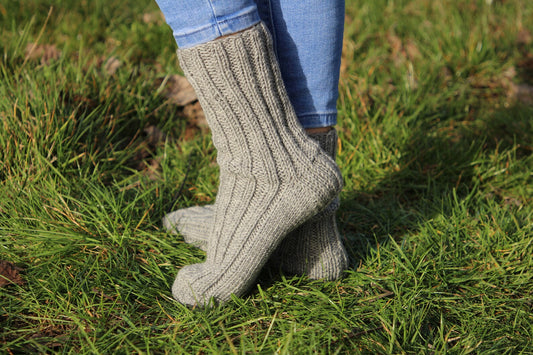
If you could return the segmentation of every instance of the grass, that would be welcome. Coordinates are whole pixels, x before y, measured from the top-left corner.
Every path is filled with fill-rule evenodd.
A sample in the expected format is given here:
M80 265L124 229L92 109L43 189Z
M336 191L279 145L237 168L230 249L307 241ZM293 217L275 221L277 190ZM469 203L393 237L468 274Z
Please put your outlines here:
M160 220L164 213L177 208L213 202L217 186L216 156L209 136L196 129L182 109L166 99L161 78L180 72L171 35L152 1L8 1L0 4L0 260L15 264L25 281L0 287L0 353L440 353L527 354L533 350L533 230L532 226L533 4L525 0L491 1L348 1L339 105L339 163L346 181L337 220L352 262L345 278L332 283L282 275L276 270L264 270L251 293L212 310L191 310L172 300L169 288L177 271L184 265L201 261L205 254L162 230ZM146 127L156 127L166 138L157 140Z

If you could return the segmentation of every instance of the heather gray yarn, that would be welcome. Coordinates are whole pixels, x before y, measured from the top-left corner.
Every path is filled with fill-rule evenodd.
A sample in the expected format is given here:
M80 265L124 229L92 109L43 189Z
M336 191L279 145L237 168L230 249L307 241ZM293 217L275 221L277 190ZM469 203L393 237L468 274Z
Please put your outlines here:
M317 144L307 137L299 123L285 91L273 49L271 37L263 23L242 32L191 48L178 51L181 66L197 94L212 132L212 138L217 151L217 160L220 167L220 182L214 208L213 228L209 240L205 263L184 266L179 272L172 287L173 296L183 304L205 306L213 299L217 302L229 301L231 294L242 295L252 285L262 267L286 235L328 205L337 195L342 187L342 178L336 164Z
M337 198L328 205L325 210L312 217L289 234L281 243L269 260L269 264L274 267L280 267L286 274L306 275L312 279L319 279L334 280L340 277L348 265L348 258L340 237L336 224L335 213L339 205L339 199ZM163 225L169 233L181 233L187 243L194 245L206 251L215 208L212 204L205 206L196 206L178 210L167 214L163 219ZM316 141L326 153L335 159L337 136L336 131L333 129L326 133L320 133L310 134L309 137Z
M271 262L280 267L286 274L306 275L312 279L319 279L334 280L340 278L343 272L348 267L348 257L340 237L336 222L335 213L339 205L339 199L337 198L325 208L326 209L308 220L288 235L282 242L271 258ZM336 158L337 136L335 129L328 132L310 135L331 158Z
M203 206L195 206L174 211L167 214L163 217L163 226L169 233L176 234L182 234L186 243L193 245L205 251L206 251L214 217L215 207L214 205L207 205Z

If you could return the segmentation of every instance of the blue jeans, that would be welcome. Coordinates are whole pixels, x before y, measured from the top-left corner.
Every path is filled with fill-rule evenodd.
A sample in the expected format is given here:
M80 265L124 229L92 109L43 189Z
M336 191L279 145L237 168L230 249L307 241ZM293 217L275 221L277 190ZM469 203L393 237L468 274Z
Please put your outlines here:
M262 20L267 25L271 32L283 79L291 102L301 123L304 128L326 127L336 124L337 116L336 103L338 96L338 87L344 18L344 0L169 0L156 0L174 34L175 40L180 48L187 48L216 39L220 36L232 34L250 27Z

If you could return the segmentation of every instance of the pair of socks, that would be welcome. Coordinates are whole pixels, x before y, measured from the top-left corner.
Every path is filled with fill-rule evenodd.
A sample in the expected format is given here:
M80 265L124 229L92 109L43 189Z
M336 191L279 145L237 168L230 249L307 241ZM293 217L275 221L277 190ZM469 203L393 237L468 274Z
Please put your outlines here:
M322 227L311 227L308 221L328 207L342 189L342 176L333 158L305 134L288 99L277 63L270 35L264 24L260 23L248 30L187 49L178 50L180 65L197 94L211 129L213 142L217 150L217 161L220 168L220 179L217 197L213 206L208 208L210 227L206 249L207 259L202 263L184 266L178 273L172 287L173 296L183 304L191 306L205 306L229 300L232 294L240 296L252 285L261 269L282 243L299 244L290 241L289 234L300 227L309 232L310 240ZM282 251L280 260L288 260ZM302 266L311 260L302 260ZM308 256L314 253L301 252Z
M341 277L342 273L348 266L348 258L340 237L336 224L335 213L339 205L339 200L337 197L325 210L312 217L285 237L278 248L270 257L269 264L274 268L280 268L284 273L292 275L306 275L311 279L335 280ZM205 206L196 206L177 210L167 214L163 219L163 226L170 233L183 235L186 242L206 251L214 218L215 206L210 204ZM310 134L309 137L316 141L328 155L335 159L337 136L336 132L333 128L330 132Z

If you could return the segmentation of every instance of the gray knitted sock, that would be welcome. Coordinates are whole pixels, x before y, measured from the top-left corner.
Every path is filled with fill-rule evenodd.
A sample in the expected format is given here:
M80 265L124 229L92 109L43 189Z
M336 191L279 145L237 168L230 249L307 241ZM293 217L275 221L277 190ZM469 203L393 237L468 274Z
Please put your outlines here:
M176 234L182 234L186 243L193 245L206 252L209 238L213 225L215 206L213 205L195 206L176 210L165 215L162 220L163 226L169 233Z
M317 144L307 137L298 121L287 96L272 46L272 40L265 26L261 23L245 31L191 48L178 51L181 66L197 94L211 129L213 142L218 152L217 160L220 167L220 181L215 206L213 225L207 249L207 259L204 263L184 266L179 272L172 287L173 296L184 305L209 305L210 298L220 302L227 301L232 294L241 295L251 286L262 267L285 236L330 203L342 188L342 178L335 163Z
M340 202L336 199L326 209L310 219L297 228L286 237L271 257L269 263L275 267L280 267L286 274L306 275L312 279L336 280L348 266L348 258L336 226L335 213ZM196 206L177 210L166 215L163 219L163 224L169 233L181 233L187 243L197 246L203 250L207 250L208 240L213 220L214 210L214 205ZM337 135L334 129L326 133L309 134L309 136L319 144L323 150L335 159Z

